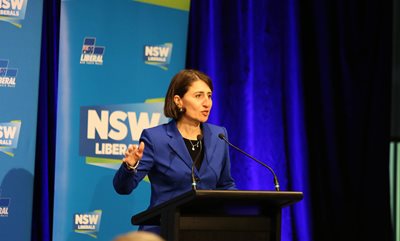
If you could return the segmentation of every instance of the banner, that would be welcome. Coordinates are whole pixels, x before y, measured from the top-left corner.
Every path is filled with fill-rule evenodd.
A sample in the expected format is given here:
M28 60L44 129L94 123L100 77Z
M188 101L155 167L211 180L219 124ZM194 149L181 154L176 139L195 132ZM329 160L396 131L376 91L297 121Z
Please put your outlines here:
M113 177L122 160L124 152L129 144L137 144L142 130L168 121L163 114L163 98L172 77L185 66L186 44L190 0L158 1L144 1L120 0L115 1L97 0L70 0L61 2L60 53L56 154L55 192L53 240L112 240L116 235L137 229L131 222L131 216L148 208L150 197L150 186L146 178L131 195L118 195L112 185Z
M0 4L0 98L0 239L10 241L31 240L31 228L33 192L35 151L37 118L41 36L42 12L43 2L39 0L33 1L23 0L7 1L2 0Z

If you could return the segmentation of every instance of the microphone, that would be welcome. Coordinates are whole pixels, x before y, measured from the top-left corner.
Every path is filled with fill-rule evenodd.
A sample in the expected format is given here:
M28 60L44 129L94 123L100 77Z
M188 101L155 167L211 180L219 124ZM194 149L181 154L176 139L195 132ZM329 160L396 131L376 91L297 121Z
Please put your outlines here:
M280 191L280 188L277 176L276 175L272 168L267 165L264 163L258 160L249 154L245 152L228 141L223 133L220 133L218 136L219 138L223 140L230 146L234 148L243 154L255 161L261 165L265 167L273 174L274 180L275 189L276 191Z
M202 149L202 141L203 137L200 133L198 136L197 134L197 140L200 144L200 148L198 153L193 161L191 170L192 182L192 190L197 190L197 184L196 179L194 173L195 164L196 164L198 160L201 155Z

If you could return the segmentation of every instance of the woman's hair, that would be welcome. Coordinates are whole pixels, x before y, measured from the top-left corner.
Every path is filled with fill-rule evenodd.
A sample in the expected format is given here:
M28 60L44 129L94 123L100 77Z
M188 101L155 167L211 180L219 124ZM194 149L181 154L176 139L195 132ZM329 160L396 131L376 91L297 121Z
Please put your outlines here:
M146 231L132 231L125 234L120 235L113 239L113 241L166 241L158 235L157 234Z
M198 80L204 81L213 92L213 87L212 82L209 76L200 71L191 69L185 69L177 73L172 79L168 88L167 93L165 98L164 111L164 115L167 117L172 118L176 120L180 119L185 110L180 111L176 105L174 101L174 96L177 95L182 98L188 90L192 83Z

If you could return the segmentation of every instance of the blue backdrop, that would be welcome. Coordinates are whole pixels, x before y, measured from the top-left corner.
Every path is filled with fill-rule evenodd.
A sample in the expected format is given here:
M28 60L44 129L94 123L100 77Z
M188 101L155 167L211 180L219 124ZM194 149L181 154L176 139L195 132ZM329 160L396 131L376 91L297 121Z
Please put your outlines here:
M40 51L41 41L42 0L32 1L0 1L0 134L0 239L9 241L28 240L31 234L32 210L34 183L36 136L39 78Z
M190 0L168 1L158 4L151 0L129 1L118 1L113 3L110 10L110 1L100 0L69 0L61 2L58 102L56 144L56 157L53 223L53 239L58 241L67 240L90 240L94 238L107 241L121 233L137 229L130 221L132 215L146 209L149 205L150 193L149 181L143 181L134 195L118 195L112 185L113 176L122 163L122 158L129 144L138 144L142 129L156 126L169 120L164 116L162 99L172 76L184 67L185 61ZM119 12L114 17L106 17L110 11Z

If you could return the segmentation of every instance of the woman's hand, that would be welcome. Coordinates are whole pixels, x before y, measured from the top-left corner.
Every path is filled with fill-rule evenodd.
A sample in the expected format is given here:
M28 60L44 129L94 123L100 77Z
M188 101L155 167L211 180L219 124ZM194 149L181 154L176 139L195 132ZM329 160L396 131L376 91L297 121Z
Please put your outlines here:
M127 150L125 153L125 157L123 158L123 162L125 162L129 166L134 167L137 165L138 161L140 161L143 156L144 146L145 148L144 142L141 142L139 146L137 145L129 145Z

